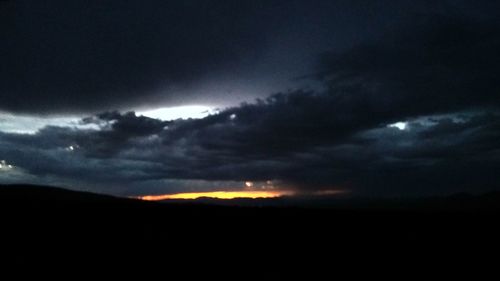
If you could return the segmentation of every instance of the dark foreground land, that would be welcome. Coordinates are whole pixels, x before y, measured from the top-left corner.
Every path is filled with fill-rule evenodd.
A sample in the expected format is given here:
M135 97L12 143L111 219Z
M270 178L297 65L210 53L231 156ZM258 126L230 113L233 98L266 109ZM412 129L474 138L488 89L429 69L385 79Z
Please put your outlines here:
M373 270L392 271L407 267L415 272L427 267L444 268L445 264L455 271L478 262L486 269L496 269L500 242L500 195L495 193L478 196L461 195L445 198L391 201L354 200L328 205L323 201L317 203L321 208L312 207L310 203L295 208L283 203L242 203L248 207L206 205L205 200L200 203L153 203L35 186L2 186L0 192L2 257L18 265L44 265L46 269L56 269L64 265L100 266L124 271L144 270L144 264L151 271L174 271L189 265L196 273L196 266L205 265L219 273L229 268L247 271L270 270L276 272L292 272L311 265L316 269L339 270L345 266L357 267L362 272L368 264Z

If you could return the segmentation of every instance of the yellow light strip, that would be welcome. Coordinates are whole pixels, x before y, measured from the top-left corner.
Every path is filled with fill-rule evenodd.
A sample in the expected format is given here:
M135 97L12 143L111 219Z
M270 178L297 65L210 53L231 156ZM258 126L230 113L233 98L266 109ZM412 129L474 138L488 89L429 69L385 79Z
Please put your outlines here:
M260 198L272 198L279 197L287 195L293 195L293 192L289 191L279 191L275 190L271 191L262 191L219 191L207 192L185 193L170 194L158 195L153 195L141 196L137 198L139 199L149 201L156 201L172 199L196 199L204 197L222 199L249 198L253 199Z

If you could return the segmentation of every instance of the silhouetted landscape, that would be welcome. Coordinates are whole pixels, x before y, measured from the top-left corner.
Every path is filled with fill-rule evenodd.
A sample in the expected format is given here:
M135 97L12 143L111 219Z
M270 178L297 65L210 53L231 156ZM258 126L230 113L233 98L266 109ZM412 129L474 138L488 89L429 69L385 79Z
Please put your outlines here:
M337 262L373 263L387 255L398 262L427 255L426 261L444 258L447 262L466 253L494 252L498 249L500 202L500 193L477 195L458 194L453 196L415 199L367 199L360 198L326 199L298 198L217 200L203 199L192 201L150 202L66 190L49 187L16 185L0 187L3 241L10 241L4 245L19 264L55 262L64 264L82 262L105 265L140 264L157 265L165 262L184 263L225 263L237 265L257 255L263 264L276 261L287 263L301 263L305 258L328 264ZM210 257L215 253L223 254L217 261ZM428 251L433 251L432 256L427 256Z

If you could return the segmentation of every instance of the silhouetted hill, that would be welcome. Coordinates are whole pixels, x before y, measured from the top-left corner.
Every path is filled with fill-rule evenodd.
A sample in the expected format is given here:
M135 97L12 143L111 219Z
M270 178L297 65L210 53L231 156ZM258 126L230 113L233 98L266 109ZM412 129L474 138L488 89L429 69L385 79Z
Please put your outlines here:
M377 211L405 211L432 212L436 211L459 212L475 211L476 212L487 212L500 211L500 192L491 192L478 195L473 195L466 193L459 193L448 196L405 198L379 198L357 197L319 196L298 196L274 198L253 199L247 198L237 198L229 200L225 199L209 198L201 198L194 200L186 200L182 199L158 201L167 204L177 203L178 204L200 204L218 206L259 207L300 208L313 209L366 211L370 212Z
M455 266L463 262L493 254L500 249L498 240L500 236L498 228L500 193L493 193L476 196L462 194L449 197L418 199L349 199L335 200L331 198L284 198L268 200L246 200L224 201L203 199L196 202L156 203L71 191L48 187L24 186L1 186L0 191L1 230L2 251L10 260L22 265L58 265L91 264L132 270L143 266L154 269L184 265L211 264L215 266L246 269L249 264L269 269L277 274L311 264L318 267L358 265L415 266L427 263L443 267L443 261L450 262ZM223 203L233 206L213 205ZM277 264L287 264L283 268ZM292 207L296 202L299 207Z
M120 199L116 197L87 192L73 191L56 187L27 185L4 185L0 187L0 201L5 204L13 203L18 204L46 204L44 203L72 204L77 203L86 204L100 202L116 202L124 199Z
M303 196L259 199L239 198L229 200L205 197L194 200L169 200L150 202L87 192L75 191L54 187L30 185L0 185L0 201L4 207L11 204L35 207L66 207L70 205L76 207L109 207L115 205L127 206L136 205L141 207L161 204L165 208L193 207L214 208L218 207L263 208L309 208L337 210L369 211L420 211L424 212L435 211L463 212L470 211L483 211L487 212L500 211L500 192L494 191L483 194L473 195L466 193L459 193L448 196L412 198L379 198L324 196Z

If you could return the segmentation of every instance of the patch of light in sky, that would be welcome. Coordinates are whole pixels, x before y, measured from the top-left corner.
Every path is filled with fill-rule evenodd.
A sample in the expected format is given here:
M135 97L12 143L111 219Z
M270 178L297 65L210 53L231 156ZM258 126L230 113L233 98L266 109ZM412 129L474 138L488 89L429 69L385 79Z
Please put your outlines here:
M213 107L194 105L189 106L185 106L171 107L160 108L152 110L137 112L137 115L140 116L140 115L152 118L159 119L166 121L180 119L190 119L188 118L197 119L203 118L211 114L218 113Z
M7 160L0 160L0 171L5 171L12 170L14 167L10 164L5 161Z
M392 124L388 125L388 127L396 128L400 130L405 130L407 127L408 123L406 122L399 122Z
M48 126L52 126L69 127L83 129L99 129L91 124L87 125L83 125L79 123L81 117L50 117L52 116L45 117L22 115L11 114L11 113L0 112L0 132L12 133L25 134L35 134L38 130Z
M47 126L51 126L68 127L82 129L92 129L99 130L98 126L94 124L81 124L80 121L82 117L72 116L49 116L45 117L25 115L21 115L4 112L0 112L0 132L24 134L34 134L39 130ZM184 106L161 108L139 112L136 112L138 116L142 115L147 117L165 120L186 119L191 118L196 119L203 118L211 114L216 114L217 110L214 108L206 106L193 105L191 106Z

